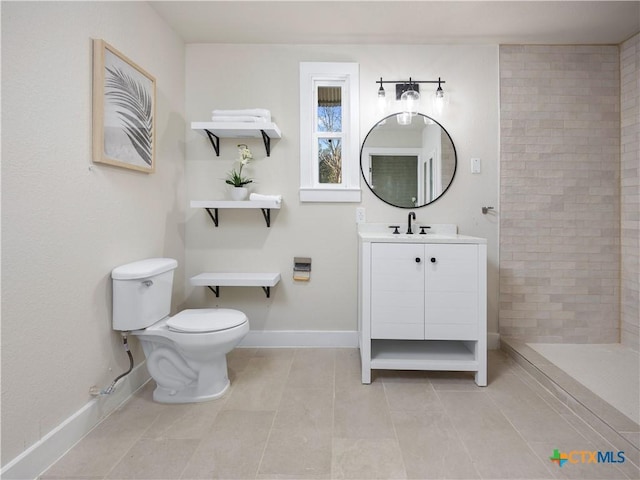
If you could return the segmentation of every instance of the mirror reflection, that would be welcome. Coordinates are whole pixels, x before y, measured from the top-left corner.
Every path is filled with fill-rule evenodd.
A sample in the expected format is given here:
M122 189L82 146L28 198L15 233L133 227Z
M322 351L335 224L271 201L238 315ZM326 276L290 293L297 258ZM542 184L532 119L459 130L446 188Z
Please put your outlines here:
M375 125L366 136L361 149L361 171L368 186L377 197L391 205L403 208L412 208L424 206L438 199L448 189L455 175L457 160L456 150L452 140L447 131L437 122L430 117L419 113L413 116L399 113L384 118Z

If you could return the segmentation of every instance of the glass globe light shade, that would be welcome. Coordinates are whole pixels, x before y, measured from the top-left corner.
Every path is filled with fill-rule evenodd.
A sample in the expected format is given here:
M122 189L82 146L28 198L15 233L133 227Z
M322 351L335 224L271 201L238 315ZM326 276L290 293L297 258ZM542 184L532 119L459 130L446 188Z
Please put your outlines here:
M418 106L420 99L420 94L412 89L410 89L401 94L401 100L403 107L403 111L409 113L413 115L417 114L418 110Z

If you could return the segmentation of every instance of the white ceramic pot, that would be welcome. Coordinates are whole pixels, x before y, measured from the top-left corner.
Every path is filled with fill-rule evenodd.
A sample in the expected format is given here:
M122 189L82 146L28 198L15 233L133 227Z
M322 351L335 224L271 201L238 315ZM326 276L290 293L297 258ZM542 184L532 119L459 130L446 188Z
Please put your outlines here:
M232 200L237 201L246 200L248 196L248 189L245 187L232 187L230 190L230 195L232 199Z

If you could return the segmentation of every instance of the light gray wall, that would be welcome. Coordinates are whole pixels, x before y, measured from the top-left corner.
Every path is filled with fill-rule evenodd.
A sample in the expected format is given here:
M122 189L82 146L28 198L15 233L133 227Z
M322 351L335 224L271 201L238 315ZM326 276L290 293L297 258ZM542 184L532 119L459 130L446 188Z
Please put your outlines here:
M91 400L88 392L91 385L106 386L129 365L118 334L111 330L111 295L110 272L114 266L146 257L165 256L176 258L181 265L174 291L174 306L183 302L185 186L184 177L184 44L147 4L140 2L2 2L2 462L3 466ZM102 38L157 77L157 172L150 175L92 163L91 142L92 38ZM132 343L137 363L145 358L135 339Z
M370 193L362 180L362 203L322 204L300 203L298 199L299 173L299 62L306 61L359 62L360 67L360 140L382 116L377 110L377 79L436 79L440 76L447 82L443 87L451 96L450 104L442 116L433 116L449 131L458 152L459 168L452 186L442 199L416 211L418 221L425 223L456 223L461 233L488 238L489 259L489 332L497 332L497 287L498 227L495 215L482 215L481 206L498 206L498 46L442 46L334 45L329 46L193 44L186 47L186 114L188 121L208 121L212 109L267 108L282 131L282 139L273 141L271 157L266 157L261 140L241 140L250 146L256 159L249 172L256 180L253 191L267 194L283 194L283 208L273 215L271 228L267 229L259 211L220 211L220 226L216 229L204 210L188 210L186 220L187 276L209 271L279 271L283 279L267 299L260 288L222 288L219 299L203 287L189 289L188 304L193 307L220 306L241 308L248 314L252 330L357 330L357 247L355 208L364 206L368 222L406 223L408 211L389 206ZM237 139L221 139L221 157L215 157L208 140L195 132L188 132L186 147L187 190L190 200L225 199L224 177L237 157ZM306 284L292 281L293 256L312 257L311 281ZM470 173L469 160L472 156L482 158L483 172L477 176ZM429 93L431 86L422 86L423 95ZM424 106L421 111L431 114Z

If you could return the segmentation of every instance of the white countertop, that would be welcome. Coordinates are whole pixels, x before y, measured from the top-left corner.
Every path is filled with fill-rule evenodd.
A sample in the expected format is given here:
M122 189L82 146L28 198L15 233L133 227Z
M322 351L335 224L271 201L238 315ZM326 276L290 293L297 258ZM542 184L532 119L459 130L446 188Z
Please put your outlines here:
M361 242L406 243L436 243L441 244L445 243L456 244L486 244L487 242L485 238L457 234L457 226L449 224L435 224L429 225L431 227L426 234L420 234L420 226L429 224L416 223L412 225L413 234L406 234L407 227L406 220L403 224L397 223L388 223L380 224L366 223L358 225L358 235ZM399 234L392 233L394 229L388 227L391 225L400 225Z

